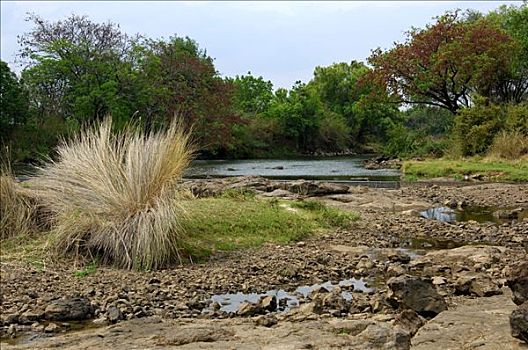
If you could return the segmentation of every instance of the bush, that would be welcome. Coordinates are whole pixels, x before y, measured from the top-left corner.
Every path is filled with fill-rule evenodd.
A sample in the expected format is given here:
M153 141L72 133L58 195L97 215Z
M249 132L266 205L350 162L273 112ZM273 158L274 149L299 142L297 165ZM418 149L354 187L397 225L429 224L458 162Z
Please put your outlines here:
M512 159L518 159L522 156L528 154L528 136L524 134L519 131L502 131L496 136L490 149L490 156L499 158Z
M57 150L59 160L50 162L39 170L34 186L43 202L55 216L55 245L59 253L74 252L91 258L96 255L104 263L110 263L125 268L156 268L172 262L179 256L178 246L182 233L180 222L184 213L179 203L180 193L177 184L184 170L190 163L193 153L188 134L184 132L180 124L174 121L166 131L153 131L145 135L131 125L118 133L111 133L112 122L109 117L98 127L88 128L70 141L61 143Z
M0 169L0 240L20 235L30 234L34 226L34 216L35 208L33 200L28 194L17 182L12 173L7 161Z
M472 108L461 110L456 117L454 130L455 134L456 142L462 156L468 156L486 153L490 148L496 137L502 130L513 133L518 132L528 136L528 104L506 105L489 105L477 99L476 105Z

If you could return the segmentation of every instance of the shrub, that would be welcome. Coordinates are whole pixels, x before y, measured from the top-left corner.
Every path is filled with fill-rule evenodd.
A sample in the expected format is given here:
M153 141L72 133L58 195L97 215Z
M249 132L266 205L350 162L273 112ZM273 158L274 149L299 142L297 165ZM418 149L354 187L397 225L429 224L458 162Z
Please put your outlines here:
M0 238L1 240L19 235L28 234L32 231L34 224L34 215L35 207L33 202L28 194L17 182L12 174L8 161L0 167Z
M490 156L499 158L512 159L518 159L522 156L528 153L528 136L524 134L519 131L502 131L496 136L490 149Z
M136 127L129 125L122 132L112 133L112 122L109 117L98 127L88 128L69 141L63 142L57 147L58 161L48 161L48 165L40 169L35 181L35 188L43 202L55 216L54 242L58 252L75 252L89 257L98 256L103 263L110 263L125 268L156 268L174 261L178 256L178 245L183 233L179 222L184 212L179 203L180 193L177 184L184 170L189 164L194 153L189 137L178 122L173 122L166 131L153 131L144 135Z

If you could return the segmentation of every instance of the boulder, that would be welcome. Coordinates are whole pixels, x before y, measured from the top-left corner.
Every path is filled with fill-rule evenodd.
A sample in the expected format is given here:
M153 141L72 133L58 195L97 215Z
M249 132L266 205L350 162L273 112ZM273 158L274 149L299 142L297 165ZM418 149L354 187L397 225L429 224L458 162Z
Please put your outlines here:
M528 262L524 262L519 265L513 268L508 279L506 283L508 287L512 290L513 296L512 298L515 304L520 305L528 301Z
M466 273L459 276L454 285L455 289L455 293L461 295L474 295L480 297L488 297L493 295L497 295L502 293L499 286L494 282L492 280L488 275L480 273L478 274Z
M528 343L528 302L526 302L520 306L511 313L510 318L510 322L511 332L512 336L525 342Z
M283 184L285 189L293 193L309 196L320 196L336 194L343 194L349 192L349 187L345 185L333 183L322 183L313 181L299 180Z
M408 275L404 275L402 276L390 278L387 283L390 289L389 298L395 301L400 307L412 309L420 315L426 317L434 317L439 313L447 309L446 303L443 297L438 294L431 281L417 277Z
M107 318L109 322L114 323L115 323L123 319L124 318L122 313L120 309L115 306L110 306L107 311Z
M46 307L45 312L45 318L52 321L86 320L92 317L94 312L93 308L88 299L84 298L66 298L53 301Z

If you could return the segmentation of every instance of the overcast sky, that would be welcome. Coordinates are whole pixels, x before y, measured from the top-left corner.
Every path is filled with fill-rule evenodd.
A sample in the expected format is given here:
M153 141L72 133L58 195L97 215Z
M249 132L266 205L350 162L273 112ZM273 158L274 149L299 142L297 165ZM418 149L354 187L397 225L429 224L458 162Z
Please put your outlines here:
M222 75L229 76L244 74L249 71L272 81L276 87L290 87L298 80L307 81L311 78L314 68L319 65L324 66L337 62L366 59L374 47L389 48L394 41L403 40L404 32L412 26L421 27L430 22L432 18L448 10L473 8L484 13L501 5L515 2L476 1L402 2L392 1L358 2L332 2L328 1L310 2L156 2L152 1L118 2L102 1L94 2L1 1L1 6L1 58L18 71L15 64L15 55L18 50L17 36L29 30L30 24L24 21L27 12L33 12L49 20L58 20L72 13L88 15L93 21L101 22L110 20L119 24L124 31L130 34L139 33L149 37L167 37L174 34L194 38L215 60L215 66Z

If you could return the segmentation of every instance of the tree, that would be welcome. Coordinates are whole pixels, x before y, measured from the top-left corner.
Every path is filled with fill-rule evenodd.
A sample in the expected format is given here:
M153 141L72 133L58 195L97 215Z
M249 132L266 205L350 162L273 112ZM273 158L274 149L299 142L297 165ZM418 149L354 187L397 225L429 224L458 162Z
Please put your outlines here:
M114 120L127 119L134 113L134 88L130 89L131 65L126 63L129 49L134 41L121 31L118 25L110 22L101 24L92 22L85 16L72 15L64 20L49 22L32 13L27 20L33 22L34 28L20 37L19 41L22 47L20 55L26 64L23 77L32 97L32 106L39 111L39 115L44 118L51 115L58 115L64 118L71 117L83 122L102 118L108 114L113 114Z
M383 103L385 92L380 90L377 86L366 79L371 70L365 64L355 61L349 63L336 63L327 67L315 67L314 77L308 85L312 86L325 108L330 114L325 112L324 117L329 116L328 122L335 125L338 118L343 118L348 126L349 138L357 144L364 143L369 136L381 137L383 133L387 119L392 119L397 111L396 106ZM378 99L371 98L374 93Z
M495 77L506 69L513 43L509 35L488 20L468 21L461 17L457 11L439 17L435 23L423 29L413 29L408 33L405 43L398 43L389 51L375 50L367 61L374 67L373 80L386 87L388 92L399 102L437 106L450 110L454 115L462 107L470 107L472 95L479 87L488 86L494 81Z
M528 2L518 7L502 5L498 10L489 13L486 18L496 24L507 33L513 39L514 43L512 50L509 53L510 62L506 70L498 72L494 81L486 87L488 89L483 93L488 96L495 102L509 102L518 103L528 100Z
M0 135L1 143L6 143L11 133L15 127L25 123L28 115L28 100L27 94L24 90L17 77L11 70L6 62L0 60Z
M195 139L199 144L204 152L210 156L224 156L234 142L233 129L234 124L243 124L241 118L234 112L233 103L233 85L220 77L214 66L212 58L192 39L174 36L166 40L147 40L138 48L139 52L138 66L140 71L139 78L147 87L145 91L146 99L140 111L148 120L150 124L163 124L176 116L182 118L193 131Z
M246 114L255 115L263 112L268 109L269 104L273 97L273 85L271 81L265 81L262 76L254 77L249 71L247 75L237 76L233 79L228 79L234 86L234 104L237 109Z

